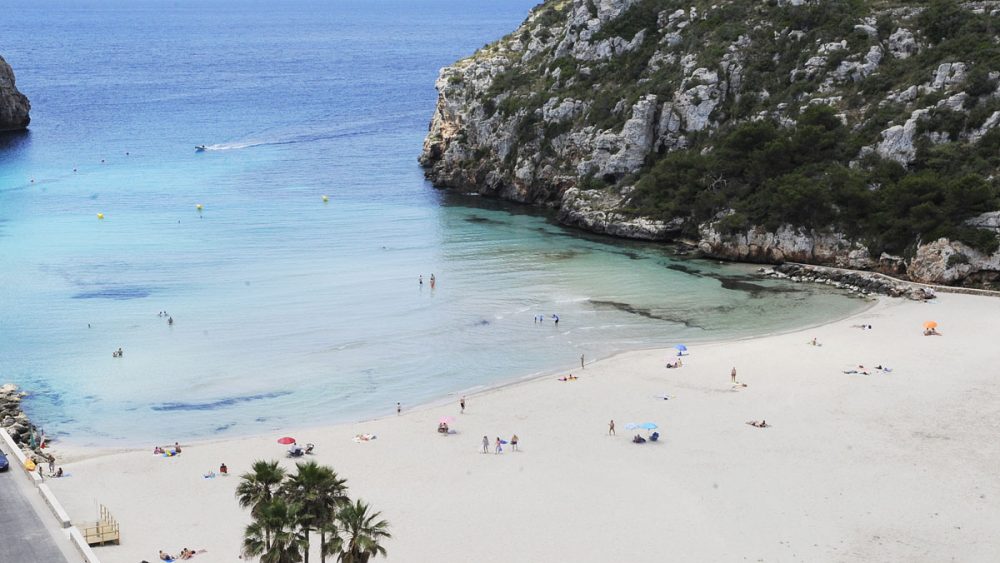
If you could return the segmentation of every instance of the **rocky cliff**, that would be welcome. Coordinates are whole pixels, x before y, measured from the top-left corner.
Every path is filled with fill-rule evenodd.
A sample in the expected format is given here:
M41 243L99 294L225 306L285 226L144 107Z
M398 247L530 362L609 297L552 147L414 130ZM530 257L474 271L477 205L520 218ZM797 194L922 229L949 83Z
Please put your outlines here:
M1000 277L996 216L1000 203L1000 35L1000 2L828 2L819 0L725 1L620 0L547 0L535 8L518 30L441 71L436 86L440 94L420 160L434 185L555 208L562 223L617 236L651 240L692 239L708 256L760 262L798 261L901 273L925 282L988 284Z
M0 56L0 131L21 130L27 128L30 121L29 113L30 105L28 98L17 90L13 71L9 64Z

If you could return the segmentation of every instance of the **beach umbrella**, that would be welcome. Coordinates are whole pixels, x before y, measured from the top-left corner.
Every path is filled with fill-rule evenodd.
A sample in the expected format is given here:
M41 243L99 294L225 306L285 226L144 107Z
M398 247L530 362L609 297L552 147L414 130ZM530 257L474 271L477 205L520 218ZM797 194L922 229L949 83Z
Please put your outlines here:
M645 422L643 423L638 425L639 428L647 430L654 430L658 428L657 424L650 422Z
M640 428L640 425L636 423L627 423L624 427L628 430L634 430Z
M936 328L938 324L934 321L928 321L923 324L924 328L929 329Z
M451 416L443 416L439 419L439 423L450 424L454 423L455 422L455 418Z
M285 436L287 437L278 438L277 443L286 445L295 443L296 441L294 438Z
M687 351L687 347L683 344L679 344L674 346L675 349L682 353L683 352Z

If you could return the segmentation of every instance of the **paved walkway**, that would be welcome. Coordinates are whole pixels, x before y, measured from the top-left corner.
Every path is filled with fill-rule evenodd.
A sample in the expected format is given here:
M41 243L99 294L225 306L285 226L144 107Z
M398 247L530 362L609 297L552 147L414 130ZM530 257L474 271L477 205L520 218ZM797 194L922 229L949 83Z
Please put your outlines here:
M47 513L38 514L38 509L47 510L39 494L24 476L17 473L22 469L15 466L16 458L8 456L13 466L6 472L0 473L0 563L67 563L68 559L56 542L60 533L56 528L56 519ZM47 517L49 521L43 521L40 517ZM69 544L69 540L64 538L63 543ZM81 557L76 557L72 561L79 561Z

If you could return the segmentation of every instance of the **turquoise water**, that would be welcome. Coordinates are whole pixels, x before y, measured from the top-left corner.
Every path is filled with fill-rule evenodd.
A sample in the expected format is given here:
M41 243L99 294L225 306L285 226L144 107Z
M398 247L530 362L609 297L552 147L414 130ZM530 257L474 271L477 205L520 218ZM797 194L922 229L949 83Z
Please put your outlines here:
M626 243L569 231L530 210L435 190L425 182L415 162L434 106L436 70L517 27L534 1L390 1L325 3L123 2L84 7L55 3L10 6L0 51L16 69L19 87L33 100L31 133L0 137L0 376L34 392L26 408L50 433L84 444L126 444L236 434L368 417L488 385L633 348L757 334L809 324L857 309L862 303L827 290L752 279L749 268L676 258L667 247ZM535 314L560 315L560 324L532 322ZM195 154L196 143L212 149Z

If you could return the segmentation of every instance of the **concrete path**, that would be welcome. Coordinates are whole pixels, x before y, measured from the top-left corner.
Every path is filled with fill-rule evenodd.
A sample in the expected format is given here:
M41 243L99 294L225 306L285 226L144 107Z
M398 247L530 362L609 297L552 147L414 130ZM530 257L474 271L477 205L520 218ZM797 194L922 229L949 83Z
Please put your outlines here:
M0 473L0 563L64 563L80 561L81 557L73 552L69 541L58 527L55 519L48 510L39 494L24 475L17 473L24 471L16 466L17 459L8 454L8 460L12 462L12 467L6 472Z

